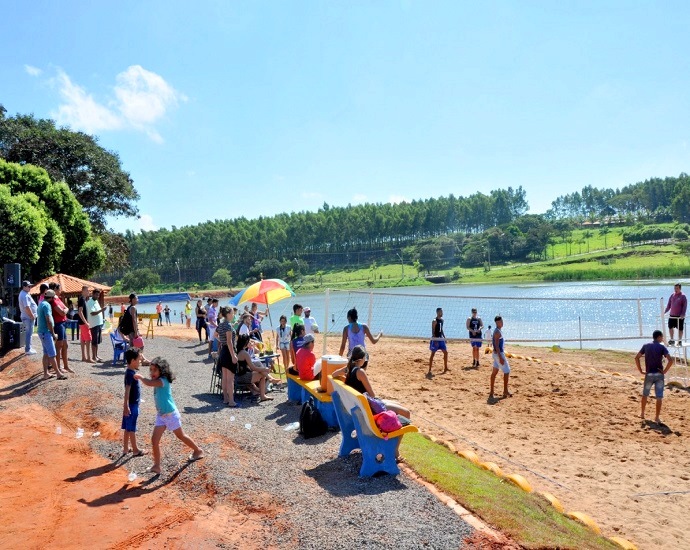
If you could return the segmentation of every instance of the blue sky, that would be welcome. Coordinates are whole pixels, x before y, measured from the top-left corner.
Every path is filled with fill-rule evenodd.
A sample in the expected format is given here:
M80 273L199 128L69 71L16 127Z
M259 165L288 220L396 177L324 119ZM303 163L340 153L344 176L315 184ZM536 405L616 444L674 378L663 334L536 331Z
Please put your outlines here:
M10 113L32 113L98 135L102 145L117 152L141 195L139 220L111 220L115 230L179 226L239 216L249 217L364 202L394 202L452 194L457 196L522 184L533 212L544 212L557 196L587 186L616 187L657 176L675 176L690 169L690 2L587 2L331 1L235 2L217 1L25 2L0 0L2 13L17 24L5 25L0 42L0 101Z

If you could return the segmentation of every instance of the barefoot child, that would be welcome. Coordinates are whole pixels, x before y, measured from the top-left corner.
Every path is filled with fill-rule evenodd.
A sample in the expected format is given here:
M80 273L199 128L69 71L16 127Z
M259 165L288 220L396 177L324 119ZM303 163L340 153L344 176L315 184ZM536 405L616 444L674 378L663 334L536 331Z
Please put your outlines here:
M194 451L189 458L191 462L205 457L203 450L198 447L194 441L185 434L181 426L181 417L173 399L170 386L175 377L167 360L157 357L150 362L150 379L145 378L140 374L136 373L133 377L146 385L154 388L154 397L157 413L152 439L153 459L154 463L149 471L157 474L161 474L161 460L160 441L166 429L170 429L179 439Z
M429 347L431 352L429 362L429 369L426 377L432 377L432 368L434 356L437 351L442 351L444 358L444 368L443 373L448 372L448 356L444 331L443 326L444 322L443 317L443 311L440 307L436 309L436 318L433 319L431 324L432 336Z
M501 316L495 316L495 323L496 327L493 333L492 339L493 345L493 360L494 362L490 382L490 392L489 399L494 399L494 387L495 379L499 370L503 371L503 383L504 387L503 398L512 397L508 390L510 367L504 352L504 340L502 334L503 321Z
M140 367L143 356L137 348L130 348L125 351L125 360L127 364L127 368L124 381L125 386L123 412L122 426L120 427L124 430L123 443L123 455L129 453L130 445L134 456L143 456L146 452L138 448L136 438L136 428L139 411L140 395L140 381L135 376Z

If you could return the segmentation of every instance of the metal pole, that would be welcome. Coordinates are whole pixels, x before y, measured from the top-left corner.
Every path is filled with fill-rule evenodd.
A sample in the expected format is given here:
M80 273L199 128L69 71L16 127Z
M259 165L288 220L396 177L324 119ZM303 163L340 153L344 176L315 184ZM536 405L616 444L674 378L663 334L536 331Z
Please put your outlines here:
M583 348L582 343L582 330L581 317L579 316L578 315L579 332L580 346L580 350L584 349Z
M327 288L325 292L324 320L323 343L322 355L326 355L327 351L327 335L329 331L328 328L328 319L329 303L330 289Z
M370 293L369 300L368 319L368 323L367 323L370 329L371 329L372 318L373 314L373 293Z
M638 317L639 333L639 337L643 337L642 313L641 302L639 298L637 300Z
M661 324L664 336L664 341L667 342L667 332L666 328L667 328L664 322L664 313L665 315L664 301L663 297L661 298L660 299L660 314Z

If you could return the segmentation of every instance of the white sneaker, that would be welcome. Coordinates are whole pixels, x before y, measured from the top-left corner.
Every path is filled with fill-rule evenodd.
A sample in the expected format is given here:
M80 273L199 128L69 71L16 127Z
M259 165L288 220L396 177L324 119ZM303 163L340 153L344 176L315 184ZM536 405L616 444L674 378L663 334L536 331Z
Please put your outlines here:
M37 351L32 348L27 352L24 353L27 355L34 355L38 353Z

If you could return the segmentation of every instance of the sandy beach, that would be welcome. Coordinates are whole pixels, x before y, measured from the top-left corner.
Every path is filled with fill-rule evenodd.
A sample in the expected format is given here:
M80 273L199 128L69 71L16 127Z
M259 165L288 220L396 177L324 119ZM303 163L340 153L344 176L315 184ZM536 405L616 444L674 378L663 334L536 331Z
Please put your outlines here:
M482 458L498 463L504 471L523 474L537 490L553 492L569 511L580 511L591 515L607 535L627 538L643 548L678 548L690 546L690 536L687 532L686 509L690 501L690 458L687 425L690 414L690 392L684 389L666 388L661 417L666 426L653 425L655 399L650 398L645 423L639 418L642 377L634 366L634 353L598 350L571 350L507 345L506 351L511 354L511 398L488 404L491 357L482 352L480 368L472 368L469 344L449 342L449 374L442 374L442 356L436 354L433 379L426 378L429 356L428 341L385 337L377 344L368 346L371 357L369 375L377 392L412 409L415 422L426 432L453 443L458 449L473 448ZM175 338L191 338L191 331L174 325L160 332ZM337 354L340 338L329 334L327 352ZM322 352L323 335L318 335L315 351ZM684 494L659 495L655 493L689 491Z
M665 495L661 492L690 491L690 458L686 427L690 403L690 392L679 389L666 389L662 415L666 427L639 420L641 377L634 367L633 354L624 352L563 350L558 353L546 348L506 347L512 354L511 397L490 405L487 401L491 358L482 353L480 368L471 368L471 357L468 344L449 343L450 373L442 374L442 358L437 356L432 379L426 377L429 353L427 341L384 337L377 345L368 347L371 355L369 374L377 394L398 401L411 409L414 421L425 432L452 443L459 449L472 448L484 459L496 462L504 471L523 474L537 490L553 493L569 511L581 511L593 517L606 535L626 537L641 548L681 548L690 546L685 517L690 493ZM54 429L55 417L34 409L38 405L23 401L20 408L12 410L12 427L3 434L3 441L18 446L14 457L23 457L22 449L30 449ZM178 324L154 328L156 339L166 337L191 343L199 342L194 331ZM43 447L37 457L28 453L32 462L19 466L7 462L5 471L17 476L36 467L36 459L49 466L50 449ZM7 364L2 373L6 389L18 384L27 371ZM67 460L84 460L83 443L73 441L65 448ZM171 514L177 513L179 496L158 492L155 498L164 500ZM114 473L87 480L94 484L123 483L121 478L109 479ZM96 426L114 439L119 438L118 426ZM340 338L328 336L328 353L336 353ZM89 457L95 471L108 466ZM23 487L30 492L33 481L26 475ZM204 523L193 522L185 528L204 529ZM55 517L55 521L71 521L69 513ZM650 400L647 417L653 418L654 399ZM317 336L316 352L322 351L322 335ZM55 491L69 490L70 484L62 481L63 488ZM126 506L139 506L141 498ZM183 536L172 529L170 536Z

